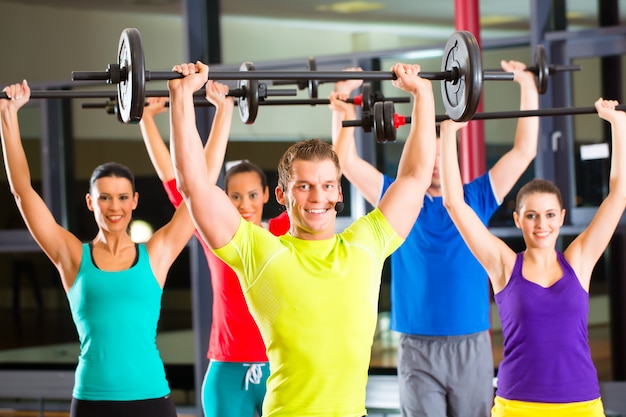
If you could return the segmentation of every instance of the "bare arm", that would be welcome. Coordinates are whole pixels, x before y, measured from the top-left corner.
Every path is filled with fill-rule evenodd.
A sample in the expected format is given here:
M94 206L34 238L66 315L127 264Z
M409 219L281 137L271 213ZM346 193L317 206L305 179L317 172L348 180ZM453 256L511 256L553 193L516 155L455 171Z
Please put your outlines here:
M564 253L566 258L574 269L583 287L588 290L593 269L598 260L606 248L617 226L626 206L626 113L615 109L617 101L599 99L595 104L599 117L610 122L612 130L612 139L611 162L609 185L609 193L602 203L588 227L571 243Z
M33 188L27 159L22 145L18 119L18 110L30 100L30 89L25 81L21 84L15 84L7 87L3 90L11 99L0 99L1 137L6 172L11 191L27 227L35 240L59 271L66 293L72 286L79 267L82 253L81 242L72 234L58 224L46 204Z
M142 135L148 154L158 176L163 183L174 179L174 172L169 151L159 131L155 121L155 116L166 111L166 106L167 99L163 97L151 97L147 99L148 104L144 109L141 121L139 123Z
M187 209L187 205L183 202L177 209L170 222L156 232L148 244L152 267L159 282L163 286L171 265L187 243L194 230L194 224ZM231 97L226 97L228 87L222 84L210 82L207 86L206 96L216 107L216 113L208 140L204 148L204 152L208 175L210 183L216 183L222 166L230 129L230 122L233 112L234 102ZM173 163L169 152L158 131L154 122L154 115L165 111L165 102L152 102L146 109L154 105L142 119L142 133L152 162L162 181L169 181L175 178Z
M382 190L383 176L376 168L359 156L355 144L354 127L342 127L342 121L356 119L357 115L354 105L344 102L349 98L351 91L357 88L362 84L362 80L349 80L335 83L335 89L330 96L330 107L332 111L332 137L333 147L339 158L341 168L344 175L363 195L368 202L373 205L377 204Z
M413 106L411 127L400 164L397 178L382 198L378 206L398 235L404 238L408 235L416 220L423 204L424 195L431 182L436 153L435 111L433 91L431 82L418 76L420 69L419 65L407 65L398 63L392 69L398 78L392 84L412 94L414 102ZM402 160L406 158L416 158L410 164Z
M203 156L201 141L196 127L195 112L193 101L193 93L202 87L208 78L208 66L198 62L194 64L184 64L175 66L174 70L184 75L181 79L169 80L168 85L170 93L170 120L171 130L170 147L178 188L183 196L198 231L207 244L213 248L219 248L227 244L233 237L240 223L241 217L224 192L211 181L206 162Z
M503 242L492 234L483 224L471 207L464 201L464 193L458 161L457 138L457 131L465 125L465 123L457 123L447 119L441 125L441 153L440 168L443 203L461 235L471 251L486 271L490 279L495 293L501 291L505 286L509 278L515 259L515 253Z
M213 183L217 182L222 166L229 134L234 105L233 97L226 97L228 86L220 83L209 81L206 88L206 97L216 108L216 112L208 139L204 149L205 160ZM159 132L153 117L165 111L166 98L148 98L148 104L145 108L140 125L142 136L152 163L161 181L166 182L175 178L171 155Z
M539 117L523 117L518 119L513 148L503 155L490 170L490 177L498 202L502 201L528 167L537 154L537 149L539 129ZM517 61L501 61L503 70L514 73L514 80L520 85L520 110L533 110L538 108L539 99L533 73L525 70L525 64Z
M209 181L214 184L217 182L224 160L228 140L230 133L231 124L234 107L234 98L225 96L229 90L228 86L212 81L208 81L206 85L206 96L208 100L216 106L216 111L207 142L204 150L205 160L209 175Z
M146 244L150 257L150 263L153 271L161 287L163 288L170 268L173 263L187 244L195 229L194 224L184 202L179 205L170 221L155 232L154 234Z

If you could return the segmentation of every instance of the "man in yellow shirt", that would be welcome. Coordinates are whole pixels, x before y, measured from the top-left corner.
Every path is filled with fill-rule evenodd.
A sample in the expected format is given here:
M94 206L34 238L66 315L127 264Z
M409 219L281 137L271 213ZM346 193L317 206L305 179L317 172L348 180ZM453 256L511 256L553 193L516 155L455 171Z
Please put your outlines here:
M276 196L279 203L285 206L291 222L290 232L282 237L275 237L263 229L243 220L221 189L208 180L200 138L196 128L192 94L208 81L208 67L199 62L173 67L185 77L169 81L171 129L170 145L178 185L202 238L237 274L251 312L257 322L266 345L271 370L263 410L264 417L290 416L307 417L359 417L365 415L365 393L371 348L376 322L380 277L385 258L400 246L418 216L434 165L436 140L434 101L431 82L420 78L418 65L396 64L392 69L398 78L392 84L414 95L414 105L410 135L418 135L418 139L409 142L420 149L410 154L419 155L420 164L400 162L397 179L374 210L356 221L341 233L335 234L336 217L342 198L339 161L330 144L316 139L295 143L285 153L279 162ZM342 107L336 96L331 96L335 106ZM350 127L339 134L353 134Z

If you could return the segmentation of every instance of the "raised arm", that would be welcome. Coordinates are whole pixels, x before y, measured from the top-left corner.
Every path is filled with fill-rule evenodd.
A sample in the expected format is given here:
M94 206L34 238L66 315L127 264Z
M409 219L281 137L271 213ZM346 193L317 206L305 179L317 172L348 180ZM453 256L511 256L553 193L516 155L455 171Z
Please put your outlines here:
M420 65L409 65L398 63L392 69L398 78L391 83L395 86L413 94L413 106L411 127L403 155L401 159L397 178L379 202L378 206L398 235L404 238L408 235L416 220L423 204L424 195L431 182L436 153L435 109L432 86L431 82L418 76ZM410 164L402 160L410 156L405 155L407 144L411 149L410 158L415 158Z
M156 124L155 116L164 112L167 110L166 106L167 100L165 97L149 97L147 100L148 105L144 107L142 118L139 123L144 143L150 159L158 176L162 182L167 182L174 179L174 172L169 151L166 144L165 144Z
M361 193L370 204L377 205L382 190L383 176L376 168L359 156L355 144L354 127L342 127L342 121L357 119L357 113L354 105L344 102L349 98L352 91L360 87L362 80L348 80L336 82L334 90L329 97L332 114L332 139L333 147L339 158L341 168L344 175Z
M23 148L18 120L18 110L30 100L30 89L25 81L20 84L11 85L3 90L10 99L0 99L1 136L5 168L11 191L22 216L32 236L44 252L58 269L66 292L72 286L80 264L82 250L80 241L72 234L59 225L43 200L32 187L28 162Z
M222 190L212 182L203 153L199 134L196 127L195 110L193 100L193 93L199 89L207 82L209 68L200 62L193 64L184 64L175 66L174 70L184 75L183 78L171 80L167 84L170 92L170 127L171 131L170 146L174 169L178 187L185 201L196 226L203 239L211 248L218 248L227 244L233 237L240 223L241 218L239 213Z
M464 193L458 160L457 139L457 131L467 123L458 123L451 120L447 120L441 123L441 143L440 170L443 203L468 247L487 272L492 284L495 293L501 291L507 283L515 258L515 254L506 244L496 237L485 227L471 207L464 201Z
M205 146L204 153L206 165L208 169L209 179L212 183L217 183L224 161L225 154L231 127L232 118L234 110L234 98L225 96L229 90L227 85L209 80L206 85L206 97L216 108L216 110L207 142Z
M490 171L491 180L497 200L501 202L526 170L537 154L537 149L539 129L539 117L523 117L518 119L513 147L499 159ZM539 99L534 79L534 74L526 70L525 64L517 61L501 61L502 70L514 73L514 81L518 83L520 88L520 110L533 110L538 108Z
M234 106L234 98L225 96L229 90L228 86L217 82L209 81L206 86L206 98L215 106L216 110L209 136L204 148L204 154L210 177L214 183L218 180L222 167L228 139L230 132L231 122ZM140 125L142 136L152 163L161 181L167 182L175 178L171 155L158 130L154 117L166 111L166 98L148 98L148 104L145 108Z
M569 245L564 254L574 269L583 287L588 290L593 269L598 260L606 248L617 226L626 206L626 113L615 109L618 101L598 99L595 104L599 117L611 123L612 138L611 161L609 184L609 193L602 203L588 227Z

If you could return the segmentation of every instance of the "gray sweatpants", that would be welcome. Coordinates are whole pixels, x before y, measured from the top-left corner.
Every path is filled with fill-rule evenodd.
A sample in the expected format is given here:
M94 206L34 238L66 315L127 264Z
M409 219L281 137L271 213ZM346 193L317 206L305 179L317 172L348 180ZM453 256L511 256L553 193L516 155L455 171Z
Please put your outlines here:
M398 358L398 375L401 412L403 417L489 417L494 395L493 383L494 371L491 341L489 330L473 334L460 336L421 336L402 334L399 341Z

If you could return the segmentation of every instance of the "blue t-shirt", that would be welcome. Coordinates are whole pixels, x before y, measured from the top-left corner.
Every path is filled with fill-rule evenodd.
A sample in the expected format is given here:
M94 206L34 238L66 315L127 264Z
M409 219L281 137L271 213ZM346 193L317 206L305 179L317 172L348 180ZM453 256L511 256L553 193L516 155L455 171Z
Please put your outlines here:
M106 401L125 401L158 398L168 395L170 391L163 365L156 343L156 332L160 314L162 291L150 266L149 257L145 244L138 245L138 259L136 264L126 270L112 272L100 270L93 262L89 245L83 243L83 253L80 268L75 281L67 294L73 318L80 338L81 350L75 376L74 397L81 400Z
M443 205L441 197L433 197L426 195L423 206L418 218L404 244L391 255L391 328L401 333L428 336L446 336L465 335L490 329L489 281L485 271L469 250ZM471 206L485 225L498 207L488 173L464 185L465 201ZM382 196L395 179L384 176Z

